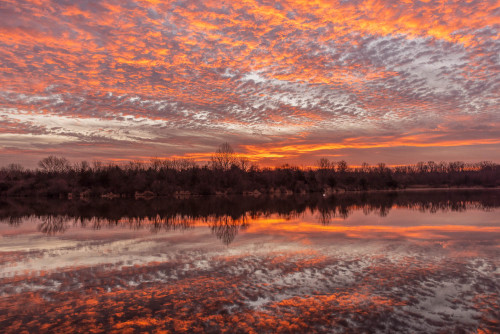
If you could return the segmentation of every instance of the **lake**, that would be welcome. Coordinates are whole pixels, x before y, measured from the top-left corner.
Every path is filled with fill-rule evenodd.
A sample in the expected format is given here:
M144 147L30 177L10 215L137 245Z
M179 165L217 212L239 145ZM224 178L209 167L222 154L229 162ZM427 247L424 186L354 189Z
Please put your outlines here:
M253 333L435 332L499 332L500 325L500 190L451 190L351 193L332 196L250 197L206 197L179 199L70 201L33 199L0 199L0 329L5 333L40 332L121 332Z

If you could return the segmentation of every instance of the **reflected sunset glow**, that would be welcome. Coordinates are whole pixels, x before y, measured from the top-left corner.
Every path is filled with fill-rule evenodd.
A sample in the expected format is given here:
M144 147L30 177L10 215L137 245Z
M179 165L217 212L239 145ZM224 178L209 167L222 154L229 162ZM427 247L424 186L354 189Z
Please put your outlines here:
M260 211L247 200L248 212L232 206L222 206L225 200L219 199L208 206L199 199L190 204L191 219L179 206L174 212L175 202L163 202L164 209L156 202L137 202L136 206L152 205L157 211L140 211L127 205L112 213L104 201L106 210L84 219L81 212L70 206L65 208L66 215L47 215L38 210L50 209L50 201L42 206L21 209L22 203L2 205L0 229L0 325L7 334L28 331L55 332L109 332L114 333L144 331L200 333L205 332L324 332L330 329L348 332L376 331L383 332L449 332L458 331L494 333L499 324L498 279L500 232L498 191L469 192L453 195L437 192L432 195L416 193L372 197L367 199L350 195L327 199L309 200L306 208L292 198L263 199Z

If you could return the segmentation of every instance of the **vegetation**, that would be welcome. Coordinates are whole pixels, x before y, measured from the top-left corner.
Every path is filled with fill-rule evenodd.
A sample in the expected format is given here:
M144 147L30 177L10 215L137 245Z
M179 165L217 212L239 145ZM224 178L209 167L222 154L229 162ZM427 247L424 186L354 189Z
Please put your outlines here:
M154 158L148 163L135 161L124 165L108 164L96 161L91 164L85 161L73 165L65 158L52 156L42 159L35 170L26 169L15 163L0 169L0 196L9 196L26 197L30 196L51 197L137 197L239 194L257 195L262 194L322 193L329 195L341 191L357 191L391 189L402 189L410 187L495 187L500 186L500 165L490 162L471 163L457 162L421 162L415 165L388 167L383 162L373 167L365 163L357 167L351 167L345 161L333 162L325 158L319 160L317 168L302 168L286 165L275 168L261 168L238 156L228 143L224 143L215 152L209 164L200 166L193 161L185 159L164 159Z

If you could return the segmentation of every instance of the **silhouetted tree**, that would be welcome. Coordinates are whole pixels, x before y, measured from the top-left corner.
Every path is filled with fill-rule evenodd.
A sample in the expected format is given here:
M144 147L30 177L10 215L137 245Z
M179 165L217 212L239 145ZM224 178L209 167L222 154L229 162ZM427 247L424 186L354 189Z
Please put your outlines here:
M212 167L215 169L229 170L232 166L237 164L237 156L233 149L229 143L225 142L218 147L216 151L211 158Z
M7 165L6 170L9 172L19 173L23 171L24 171L24 167L22 165L14 163L10 163L12 164Z
M70 169L70 165L68 160L66 158L62 157L57 157L52 155L43 159L38 162L38 166L43 170L41 171L50 172L57 172L59 173L68 171Z
M90 165L87 161L83 160L83 161L75 163L74 166L75 171L83 172L88 170L90 169Z
M332 163L326 158L322 158L318 160L317 164L319 169L329 169L333 167L334 165L334 163Z
M241 157L238 157L238 165L240 169L244 171L248 171L251 166L250 160L247 158L243 157L239 156Z
M337 171L340 172L346 172L348 169L348 165L346 161L344 160L342 160L337 163Z
M364 162L363 162L361 166L361 172L364 173L369 173L370 169L370 165L368 163Z

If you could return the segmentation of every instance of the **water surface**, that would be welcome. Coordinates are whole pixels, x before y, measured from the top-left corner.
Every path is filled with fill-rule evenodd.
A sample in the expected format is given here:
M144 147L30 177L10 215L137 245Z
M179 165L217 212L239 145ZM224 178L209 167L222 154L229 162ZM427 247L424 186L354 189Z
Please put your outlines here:
M83 202L79 201L6 200L0 202L0 328L7 333L34 332L156 332L288 332L496 332L500 327L500 192L496 190L470 191L390 192L338 195L328 198L318 196L275 198L266 197L198 198L179 200L157 199L149 201L112 200Z

